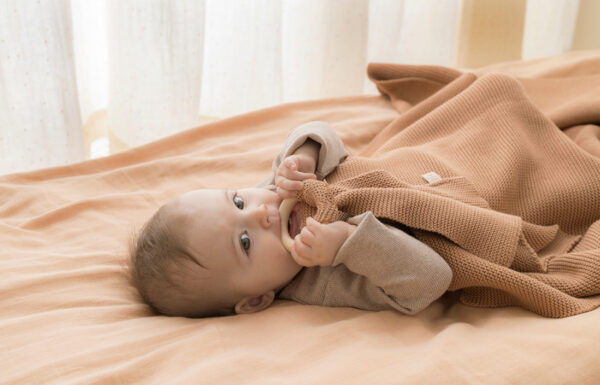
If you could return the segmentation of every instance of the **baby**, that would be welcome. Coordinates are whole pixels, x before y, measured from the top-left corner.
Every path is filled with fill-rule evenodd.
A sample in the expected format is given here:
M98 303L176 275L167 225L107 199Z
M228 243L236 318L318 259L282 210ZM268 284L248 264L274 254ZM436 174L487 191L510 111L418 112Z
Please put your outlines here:
M274 185L234 190L197 190L186 193L161 207L144 226L131 248L131 270L132 280L144 299L158 312L166 315L194 317L250 313L266 309L281 291L293 280L303 268L330 268L342 246L352 235L359 224L340 221L323 225L309 217L304 228L300 229L296 207L291 213L288 228L293 241L289 252L283 245L280 208L283 199L295 197L297 191L302 190L302 180L317 178L317 174L331 171L334 167L322 164L331 161L332 148L327 156L327 147L337 148L336 163L345 158L346 153L332 128L324 123L312 123L296 128L296 145L291 145L288 137L288 153L282 152L274 163ZM431 291L429 284L423 284L424 292L419 294L427 304L439 297L449 285L451 274L448 267L438 254L427 248L427 258L434 257L433 270L442 271L439 288ZM323 131L318 142L309 138L312 130Z

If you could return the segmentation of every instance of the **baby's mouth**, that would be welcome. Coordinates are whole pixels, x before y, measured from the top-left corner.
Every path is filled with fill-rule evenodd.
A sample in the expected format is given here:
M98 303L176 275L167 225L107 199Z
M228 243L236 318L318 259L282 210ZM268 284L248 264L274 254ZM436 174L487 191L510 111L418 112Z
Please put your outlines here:
M296 235L300 233L298 221L298 216L297 212L299 207L299 203L297 203L292 210L289 217L288 222L288 232L291 238L294 239Z
M297 211L299 206L298 200L294 198L285 199L280 203L279 212L281 219L280 223L281 235L281 241L284 247L290 252L292 252L294 242L293 238L300 232L299 228Z

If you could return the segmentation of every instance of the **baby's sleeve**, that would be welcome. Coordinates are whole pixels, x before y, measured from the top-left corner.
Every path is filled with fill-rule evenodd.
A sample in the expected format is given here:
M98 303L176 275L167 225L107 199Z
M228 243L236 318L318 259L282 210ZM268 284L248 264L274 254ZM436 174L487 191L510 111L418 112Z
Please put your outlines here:
M366 308L385 303L401 312L412 315L422 310L445 293L451 283L452 272L449 266L441 256L427 245L397 228L383 224L369 211L348 221L359 223L353 234L343 243L332 264L335 269L329 277L325 298L325 302L335 302L337 306L350 306ZM336 269L343 266L345 269ZM341 304L345 301L351 303Z
M293 154L308 138L320 144L320 148L315 173L318 179L321 180L334 170L348 155L343 143L334 130L328 123L319 121L312 121L299 126L289 132L284 146L273 162L271 175L265 180L256 186L259 187L273 188L275 174L282 161L288 156Z
M349 219L348 222L357 225L356 229L340 248L334 259L333 266L305 268L280 294L281 298L293 300L305 304L335 307L351 307L367 310L380 310L395 309L406 314L416 314L428 306L446 292L452 279L452 271L444 259L427 245L397 228L383 224L368 210L367 212Z

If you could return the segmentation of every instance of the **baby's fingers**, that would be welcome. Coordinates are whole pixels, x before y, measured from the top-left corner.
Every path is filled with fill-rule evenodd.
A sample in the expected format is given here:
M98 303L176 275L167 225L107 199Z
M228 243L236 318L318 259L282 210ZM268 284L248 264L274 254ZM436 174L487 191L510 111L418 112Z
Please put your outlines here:
M301 231L300 236L300 240L306 245L312 247L314 244L315 240L315 236L307 226L305 226Z
M300 239L299 235L297 235L294 240L294 243L291 252L293 258L298 264L302 266L309 267L315 266L315 262L313 256L312 248L303 243Z
M293 169L291 169L287 167L283 167L278 170L278 175L286 178L290 180L298 181L302 181L306 179L316 179L316 175L313 173L303 172Z
M306 226L305 228L309 230L313 235L313 240L315 236L316 237L320 236L323 232L324 225L323 225L319 222L311 217L308 217L306 221Z
M276 187L289 191L298 191L302 189L302 183L301 181L291 180L283 176L277 176L275 182Z
M294 171L292 176L292 179L297 180L316 179L317 179L316 175L313 173L306 173L298 171Z
M292 157L288 157L288 158L284 160L284 166L288 169L292 170L296 170L298 167L298 160L297 160Z
M290 191L282 189L278 187L276 189L277 194L282 198L280 199L296 198L296 192L294 191Z

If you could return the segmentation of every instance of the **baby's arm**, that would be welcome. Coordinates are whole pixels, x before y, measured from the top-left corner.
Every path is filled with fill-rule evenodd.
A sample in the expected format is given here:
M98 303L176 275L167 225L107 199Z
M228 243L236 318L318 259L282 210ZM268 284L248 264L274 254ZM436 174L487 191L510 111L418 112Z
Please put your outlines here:
M284 159L276 171L275 180L276 192L284 199L296 197L296 192L302 190L302 181L309 179L316 179L315 171L320 145L316 142L309 138L299 148L295 150L293 154Z
M383 310L392 308L407 314L415 314L440 297L449 287L452 277L452 271L442 257L424 243L396 228L383 224L370 211L347 220L351 224L356 226L351 234L342 244L329 267L320 266L302 270L298 278L282 291L281 298L290 299L303 303L335 307L351 307L368 310Z
M322 224L309 217L305 226L295 238L291 252L292 256L297 263L304 267L323 266L323 267L332 266L334 259L343 243L350 237L357 226L341 221L326 224Z
M275 190L275 177L277 171L283 160L292 155L310 139L318 145L318 154L314 173L319 180L321 180L335 169L348 155L344 147L343 143L337 135L334 129L327 123L318 121L314 121L299 126L290 131L283 148L273 161L271 176L256 186L268 188ZM316 149L313 147L312 152Z
M369 211L353 220L360 220L356 229L339 250L333 262L334 267L342 265L355 275L352 279L348 279L348 275L332 276L329 283L327 296L343 298L351 294L364 300L369 297L360 293L365 290L365 285L374 285L375 289L370 290L371 296L379 295L378 301L384 302L407 314L415 314L443 295L448 288L452 278L452 272L449 266L439 254L422 242L400 230L383 224ZM361 288L359 292L355 292L357 287ZM340 282L330 282L336 279Z

